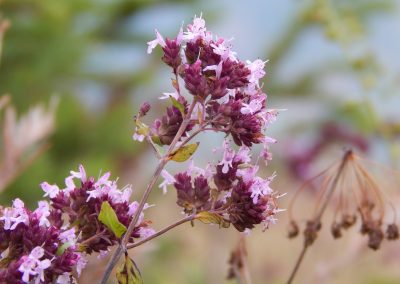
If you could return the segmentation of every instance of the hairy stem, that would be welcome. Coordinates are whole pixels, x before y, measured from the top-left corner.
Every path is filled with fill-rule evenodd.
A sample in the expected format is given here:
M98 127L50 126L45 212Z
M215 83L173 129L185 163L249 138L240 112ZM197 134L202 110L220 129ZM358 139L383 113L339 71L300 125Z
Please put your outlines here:
M190 215L164 228L152 235L140 241L127 246L127 250L128 249L134 248L143 244L155 238L164 234L170 230L180 225L193 220L196 218L196 215Z

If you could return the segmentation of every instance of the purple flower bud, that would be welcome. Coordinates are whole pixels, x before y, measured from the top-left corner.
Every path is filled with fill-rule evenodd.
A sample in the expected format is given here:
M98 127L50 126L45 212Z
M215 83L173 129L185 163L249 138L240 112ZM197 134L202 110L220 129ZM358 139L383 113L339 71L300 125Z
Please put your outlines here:
M144 102L141 106L139 112L139 116L142 117L144 116L150 111L151 107L149 103L148 102Z
M174 185L177 191L177 204L182 207L183 207L186 213L191 213L195 210L198 212L210 208L208 202L210 198L210 188L207 180L202 174L194 179L194 183L192 185L192 177L185 172L175 175L175 181Z
M243 62L236 62L229 60L225 60L227 61L224 61L221 75L222 77L227 76L229 77L228 88L233 89L243 87L247 84L249 83L248 77L251 73L249 69L247 68Z
M204 99L208 96L209 92L209 88L206 79L203 75L202 72L201 61L197 60L194 64L190 65L186 65L184 76L185 86L187 89L192 95L200 97Z
M203 44L200 50L200 59L202 63L202 67L204 68L211 65L218 65L221 60L221 56L215 53L213 49L210 45L211 44L205 44L204 46Z
M228 77L222 77L224 78L217 79L210 82L210 91L212 99L219 99L223 97L227 94L227 87L229 79Z
M180 51L181 47L180 44L177 39L173 40L171 40L167 38L165 42L166 42L166 45L162 48L164 52L164 54L162 58L162 61L171 67L175 70L181 65L182 60L180 56Z
M251 196L251 183L245 183L240 181L233 189L231 197L231 204L228 210L229 214L229 219L238 231L243 232L246 228L251 229L257 224L259 224L265 220L267 216L266 213L269 203L269 198L266 196L261 197L255 205Z
M192 64L196 61L199 56L200 48L202 40L200 38L195 41L187 43L185 51L185 55L188 63L191 64Z

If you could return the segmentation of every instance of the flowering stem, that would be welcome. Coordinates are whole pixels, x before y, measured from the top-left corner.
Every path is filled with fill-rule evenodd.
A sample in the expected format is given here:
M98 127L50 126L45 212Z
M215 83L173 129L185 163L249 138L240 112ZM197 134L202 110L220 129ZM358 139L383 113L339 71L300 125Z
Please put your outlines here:
M202 127L198 129L194 132L181 143L180 147L183 147L185 145L198 134L203 131L209 131L207 130L217 131L215 132L222 131L216 128L211 127L207 128L205 126L203 127Z
M84 246L83 247L88 244L92 241L98 238L104 234L104 231L101 232L96 234L87 239L82 241L81 243L80 241L80 246Z
M353 151L350 150L346 151L343 158L338 170L332 182L326 197L323 204L318 212L315 216L312 221L316 225L320 223L321 218L329 202L332 197L342 173L348 160L352 158L352 152ZM304 258L306 252L308 248L312 243L312 242L305 241L304 244L303 248L299 256L287 282L287 284L291 284L292 283L297 272Z
M144 193L137 209L122 239L120 244L115 251L106 267L103 277L100 283L102 284L106 284L107 281L113 269L117 263L123 252L126 251L126 246L129 241L132 232L135 227L140 215L151 192L153 187L160 175L165 165L168 163L170 154L172 153L176 144L182 136L190 122L191 115L195 106L197 102L196 97L192 102L187 113L174 138L168 149L167 153L161 158L157 167Z
M190 215L166 227L150 236L140 241L127 246L127 250L128 249L134 248L143 244L159 236L180 225L193 220L196 218L196 215Z
M117 263L120 257L125 249L127 243L137 222L146 202L151 191L162 170L167 162L167 159L163 158L160 161L148 185L146 190L143 195L140 203L131 222L130 223L127 230L124 235L119 246L117 248L111 258L106 268L101 281L101 284L106 284L107 281L113 269Z

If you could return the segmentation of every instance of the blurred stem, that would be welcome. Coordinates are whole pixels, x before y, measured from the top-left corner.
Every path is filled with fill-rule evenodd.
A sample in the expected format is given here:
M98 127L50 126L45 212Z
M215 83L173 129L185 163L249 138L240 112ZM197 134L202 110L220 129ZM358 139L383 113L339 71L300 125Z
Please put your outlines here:
M267 57L269 60L269 68L274 69L274 66L277 66L279 64L279 60L283 60L285 54L292 48L297 38L300 33L309 23L308 16L313 10L315 8L314 5L310 5L304 10L300 14L294 21L290 26L289 30L286 31L283 36L279 38L278 42L273 46Z
M11 183L23 172L30 166L50 148L50 144L44 144L39 146L39 148L34 151L25 161L17 163L10 163L16 165L11 168L7 168L7 162L2 162L4 163L0 165L0 192L4 191L5 188Z
M3 39L5 31L10 27L10 22L7 20L1 20L0 23L0 65L1 63L1 59L3 43Z
M137 209L119 245L108 263L100 283L102 284L106 284L107 281L113 269L117 263L123 252L126 251L126 246L129 241L132 232L135 227L141 213L146 203L154 185L159 177L163 169L170 159L170 155L174 150L176 144L182 136L190 122L191 115L197 102L196 97L192 102L187 113L174 138L168 149L167 153L161 158L157 167L144 193Z
M287 280L287 284L288 284L292 283L297 272L304 258L306 252L309 246L308 244L305 244L296 262L295 266L292 271L288 281Z
M184 140L182 142L180 146L181 147L182 147L188 143L192 139L200 133L204 131L209 131L209 130L217 132L222 130L216 128L210 127L206 128L208 127L202 126L204 127L201 127L194 132Z
M239 243L239 247L240 253L242 260L242 266L240 270L240 274L241 276L240 278L244 280L243 283L246 284L252 284L252 282L250 272L248 266L248 262L246 246L245 237L246 236L242 235L240 237Z

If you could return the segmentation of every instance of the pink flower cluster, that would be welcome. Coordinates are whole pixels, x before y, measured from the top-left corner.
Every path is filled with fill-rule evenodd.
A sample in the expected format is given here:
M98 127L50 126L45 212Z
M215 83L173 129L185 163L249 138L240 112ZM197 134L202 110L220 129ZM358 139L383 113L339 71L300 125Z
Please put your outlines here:
M177 204L183 208L186 215L204 211L211 211L233 225L240 231L251 229L257 224L264 223L266 227L275 220L275 215L279 210L276 204L276 195L269 186L274 176L264 179L257 175L259 160L269 161L273 157L269 151L269 145L277 141L265 135L266 128L276 119L279 110L266 108L267 96L262 90L260 81L265 75L264 67L266 62L259 59L252 61L241 61L233 50L230 41L213 35L206 27L203 17L195 17L192 23L187 26L185 31L182 27L175 39L165 38L156 30L156 38L148 43L148 54L159 45L163 52L162 61L172 68L175 79L172 85L175 91L162 94L161 99L171 99L172 103L167 109L167 113L161 119L157 119L145 132L138 127L134 135L135 140L143 141L145 137L159 145L170 145L187 115L191 118L177 144L179 149L200 132L207 131L221 132L231 137L234 143L240 148L236 150L232 147L229 139L224 140L222 158L219 162L204 169L190 166L188 170L173 176L164 170L160 173L164 180L160 185L165 193L168 185L174 185L177 191ZM255 143L263 146L256 163L251 163L251 148ZM142 123L140 120L149 109L145 113L141 108L137 122ZM181 81L184 85L185 90L179 86Z
M66 188L61 189L57 186L43 182L41 186L46 196L50 197L50 203L46 201L39 201L37 210L30 211L20 199L15 199L11 208L3 208L0 220L0 249L1 253L0 278L0 283L71 283L75 281L74 274L79 276L86 263L86 255L96 252L104 255L118 240L112 231L99 221L99 215L102 203L107 200L116 214L118 219L123 225L128 226L132 215L136 212L138 202L128 203L132 192L131 187L126 187L122 190L118 189L115 181L109 179L111 173L106 173L97 180L87 176L83 166L80 166L78 172L71 171L71 175L65 179ZM145 237L154 232L149 226L149 221L145 221L142 212L138 224L132 233L131 239Z
M165 187L172 184L176 189L177 193L177 204L184 209L184 212L188 215L198 212L207 211L218 215L224 220L226 224L230 223L238 230L242 232L253 228L258 224L262 223L265 230L271 224L276 222L275 214L281 211L277 205L276 200L279 196L270 188L270 184L275 176L275 174L264 179L257 175L259 166L252 163L250 148L246 146L241 146L237 152L231 148L227 140L224 140L223 147L223 158L218 164L210 164L204 169L194 166L193 160L186 171L177 174L173 177L164 171L163 176L165 180L159 187Z
M166 115L155 121L149 132L145 135L139 133L138 128L134 135L135 140L143 141L144 137L147 135L160 145L169 145L175 136L183 120L182 116L188 113L188 101L179 85L179 80L183 80L187 93L193 97L195 107L192 113L192 120L185 130L183 135L188 135L196 126L230 134L237 145L245 145L249 147L253 144L260 144L264 145L263 157L268 160L272 158L268 150L269 144L276 141L265 136L264 133L268 125L276 119L279 110L266 108L266 96L261 89L260 81L264 76L265 61L258 59L254 61L242 61L237 58L237 54L233 50L229 40L214 37L211 32L206 30L204 18L195 17L193 23L188 25L186 31L181 28L175 39L164 39L156 29L156 39L148 43L148 53L151 53L156 46L161 46L163 53L162 60L171 68L177 79L173 82L174 91L163 95L160 99L172 98L180 102L184 109L183 113L176 105L168 106Z

